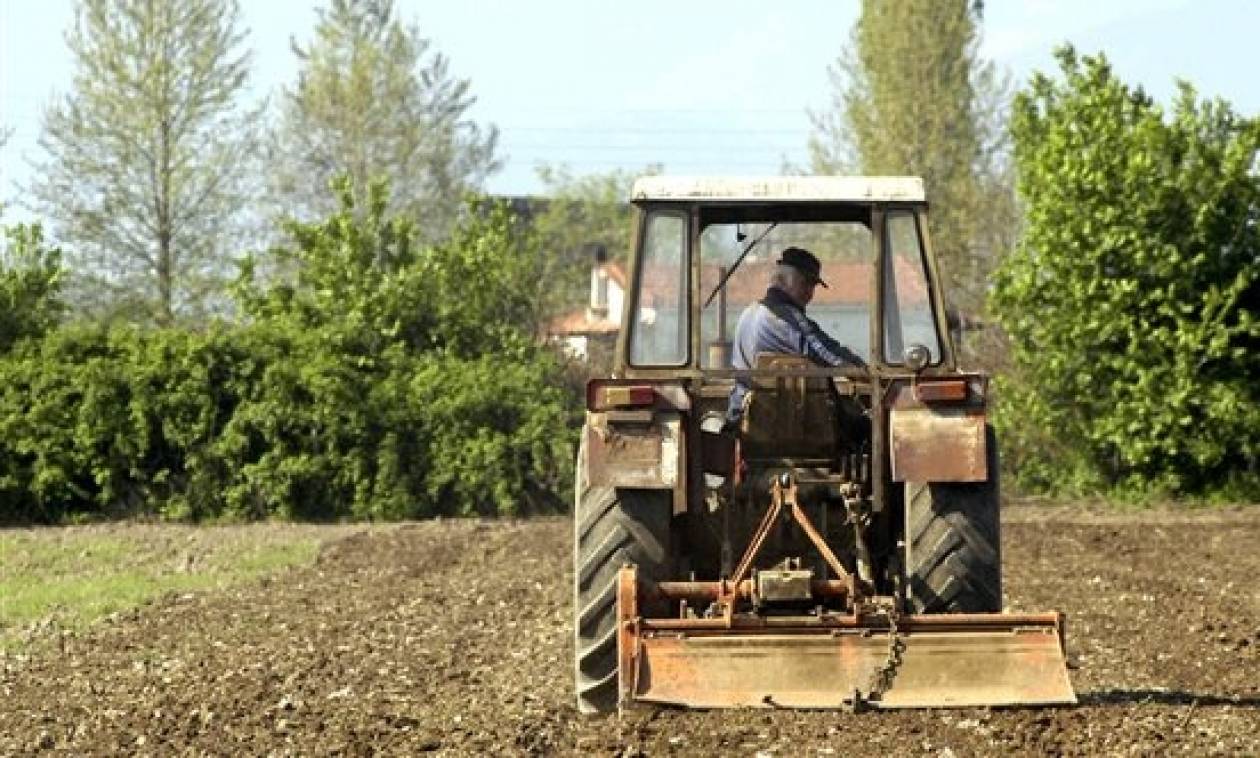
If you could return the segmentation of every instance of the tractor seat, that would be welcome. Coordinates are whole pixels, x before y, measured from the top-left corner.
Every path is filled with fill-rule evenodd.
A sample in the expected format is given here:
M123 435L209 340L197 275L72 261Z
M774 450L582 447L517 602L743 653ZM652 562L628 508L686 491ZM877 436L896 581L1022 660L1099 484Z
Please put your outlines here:
M830 459L834 456L836 443L836 395L828 377L754 376L746 400L741 426L741 449L743 457L755 459ZM814 366L806 357L791 354L759 353L756 360L756 370L793 369L809 368Z

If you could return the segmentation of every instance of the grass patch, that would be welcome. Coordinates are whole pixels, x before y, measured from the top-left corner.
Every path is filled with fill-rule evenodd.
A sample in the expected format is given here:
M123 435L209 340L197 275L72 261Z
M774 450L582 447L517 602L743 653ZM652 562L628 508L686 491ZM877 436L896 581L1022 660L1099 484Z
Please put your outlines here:
M186 592L223 588L312 562L322 541L349 532L349 527L276 524L201 527L178 525L124 524L32 529L0 530L0 650L19 648L50 630L67 629L76 631L113 612L135 607L169 592Z

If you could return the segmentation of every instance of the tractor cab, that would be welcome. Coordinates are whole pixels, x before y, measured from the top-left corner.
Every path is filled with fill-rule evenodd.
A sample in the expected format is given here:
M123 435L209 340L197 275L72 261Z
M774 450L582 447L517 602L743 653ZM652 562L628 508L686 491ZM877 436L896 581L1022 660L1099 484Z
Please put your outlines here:
M618 350L620 372L659 368L713 370L729 369L730 339L740 311L763 296L780 251L793 246L807 249L820 259L828 286L818 289L808 313L823 329L859 354L868 364L893 371L905 371L907 348L917 345L927 349L927 366L952 371L955 365L931 259L926 255L927 211L921 180L909 178L792 177L758 182L734 180L677 180L655 177L636 182L633 201L639 210L639 249L623 349Z

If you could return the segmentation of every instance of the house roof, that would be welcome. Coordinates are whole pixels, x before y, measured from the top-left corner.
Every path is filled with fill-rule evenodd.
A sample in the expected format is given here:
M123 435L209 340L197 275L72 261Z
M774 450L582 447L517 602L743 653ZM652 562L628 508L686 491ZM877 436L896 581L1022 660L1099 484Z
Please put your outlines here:
M633 201L655 200L806 201L888 201L921 202L926 199L922 179L918 177L801 176L749 177L679 177L649 176L636 179L630 196Z
M822 276L829 286L816 288L811 305L861 305L872 301L871 281L873 265L869 262L823 261ZM774 260L764 258L756 260L746 260L725 285L727 302L736 307L761 299L765 292L776 264ZM922 303L928 299L927 289L907 261L898 258L895 263L899 275L898 282L902 289L899 295L904 303ZM667 292L673 290L678 275L675 267L663 267L644 271L644 291ZM718 266L705 264L701 273L702 290L701 297L706 298L719 280Z
M628 278L626 273L622 267L617 263L613 262L605 262L600 265L599 269L605 272L611 280L617 284L623 291L626 289Z
M581 309L558 317L549 324L547 330L549 334L572 336L610 334L615 334L620 328L618 321L608 316L602 317L596 317L587 309ZM616 314L618 319L621 314Z
M809 307L828 306L863 306L872 300L871 286L872 264L867 262L824 261L822 274L829 287L817 287ZM726 285L726 298L731 308L741 308L764 297L775 263L771 259L746 260ZM591 335L616 333L619 328L620 313L609 313L603 317L594 317L590 310L584 307L556 318L549 324L548 333L555 335ZM928 291L907 261L897 257L898 282L902 290L898 293L903 304L922 304L928 300ZM645 291L660 293L674 291L678 278L677 267L650 267L643 272ZM702 271L702 297L707 298L710 290L718 282L718 266L705 265ZM619 283L625 281L625 273L615 264L604 264L611 279L620 276Z
M866 303L870 301L871 274L872 266L867 263L855 263L825 262L821 273L828 286L816 288L811 305L829 304L841 305ZM745 261L726 284L726 296L729 303L741 305L763 298L776 263L771 259L763 259L755 261ZM718 266L705 266L701 273L702 289L701 297L707 298L711 289L719 282Z

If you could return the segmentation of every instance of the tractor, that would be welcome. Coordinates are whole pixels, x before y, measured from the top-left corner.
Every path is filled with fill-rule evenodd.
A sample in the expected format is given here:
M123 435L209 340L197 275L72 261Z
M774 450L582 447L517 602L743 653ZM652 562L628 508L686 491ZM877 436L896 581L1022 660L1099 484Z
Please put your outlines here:
M634 182L635 237L611 375L590 380L576 466L574 526L574 631L576 704L585 713L611 712L643 704L680 707L873 708L1051 705L1076 702L1066 669L1064 614L1003 612L998 447L987 413L988 377L961 368L930 237L924 183L915 177L692 178L652 176ZM732 368L731 339L740 313L763 296L779 252L792 245L814 252L829 284L808 306L808 316L862 359L866 366L823 367L794 354L761 353L751 369Z

